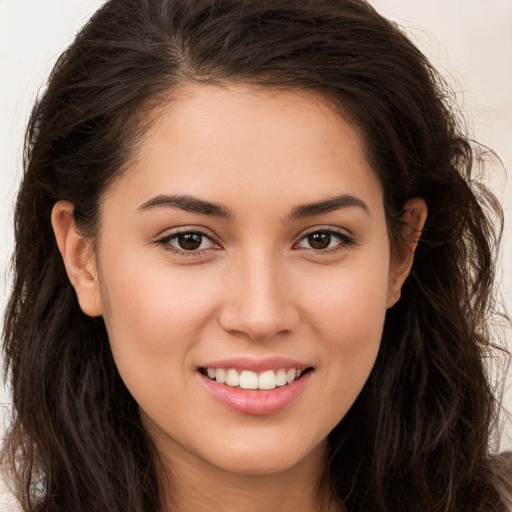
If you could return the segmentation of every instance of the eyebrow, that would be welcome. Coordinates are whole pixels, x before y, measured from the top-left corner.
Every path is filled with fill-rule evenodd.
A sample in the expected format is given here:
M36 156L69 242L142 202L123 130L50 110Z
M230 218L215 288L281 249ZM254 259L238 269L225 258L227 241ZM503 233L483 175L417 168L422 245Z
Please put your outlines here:
M145 211L161 207L166 207L183 210L187 212L210 216L219 217L225 219L232 219L234 216L230 209L221 204L207 201L188 195L159 195L142 204L137 211Z
M234 218L234 215L230 209L222 204L203 200L190 195L164 195L163 194L154 197L142 204L137 211L146 211L156 208L165 207L183 210L187 212L210 216L217 217L229 220ZM297 220L346 208L356 207L361 209L371 217L370 211L368 207L362 200L355 196L350 194L344 194L324 200L297 206L293 208L289 216L289 220Z
M300 205L294 208L289 216L290 220L294 220L326 213L346 208L356 207L361 209L371 217L371 212L367 205L359 197L349 194L341 195L317 202L309 203L304 205Z

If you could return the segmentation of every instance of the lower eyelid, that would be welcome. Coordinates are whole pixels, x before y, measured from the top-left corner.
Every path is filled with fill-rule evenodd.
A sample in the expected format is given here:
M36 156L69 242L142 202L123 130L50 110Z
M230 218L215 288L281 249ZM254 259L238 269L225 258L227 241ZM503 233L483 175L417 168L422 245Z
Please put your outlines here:
M169 243L172 245L179 251L183 251L189 253L199 252L203 251L208 250L216 246L215 242L208 237L202 236L200 245L197 249L189 250L179 247L178 236L180 235L170 238ZM209 244L209 247L200 247L205 243ZM176 245L171 244L174 240Z
M347 246L348 245L354 245L355 241L353 237L344 232L333 229L324 228L326 229L319 228L321 229L316 229L303 234L295 246L307 238L307 237L316 233L324 233L334 237L339 240L339 245ZM318 249L315 251L328 251L329 249ZM316 249L310 248L312 250ZM329 248L334 249L333 247Z
M222 248L221 244L213 237L201 231L193 229L189 229L167 234L154 242L167 251L176 253L181 256L187 256L191 257L200 255L213 250L217 250ZM334 252L345 249L349 246L354 245L355 241L353 237L344 232L333 229L324 228L320 228L308 232L302 235L300 239L293 245L296 247L309 236L315 233L326 233L338 239L338 243L333 247L329 247L322 249L315 249L312 247L300 247L298 248L317 253L327 253ZM176 246L170 242L176 240L179 236L188 233L195 233L206 239L210 242L211 246L203 249L187 250Z
M155 242L156 244L161 246L165 249L176 253L192 255L206 251L212 249L217 249L221 247L219 243L211 236L201 231L194 229L188 229L172 233L170 233L157 239ZM171 242L177 239L181 235L188 234L193 233L200 235L202 238L207 240L211 243L212 247L204 248L203 249L189 250L183 249L175 246Z

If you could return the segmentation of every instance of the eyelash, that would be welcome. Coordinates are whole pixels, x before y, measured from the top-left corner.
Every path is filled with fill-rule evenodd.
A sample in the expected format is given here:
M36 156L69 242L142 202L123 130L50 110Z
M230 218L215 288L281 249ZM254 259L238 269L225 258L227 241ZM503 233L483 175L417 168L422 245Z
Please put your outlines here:
M355 240L345 232L339 229L328 227L330 228L316 228L309 231L302 235L299 240L294 246L294 247L312 235L321 234L336 238L338 239L338 243L333 247L322 249L316 249L311 247L303 249L311 253L316 254L327 255L334 254L347 249L347 248L356 244Z
M183 229L183 230L167 235L157 240L156 243L164 249L181 257L197 257L211 251L220 249L220 245L214 238L199 230L195 229ZM171 243L173 240L177 240L180 235L198 235L201 239L201 245L205 239L213 243L215 247L204 249L188 250L181 248L174 247Z
M155 242L165 250L173 253L181 257L199 257L208 253L212 250L218 250L222 247L214 238L199 230L191 229L186 229L164 236ZM317 234L321 234L336 238L340 241L333 247L321 249L316 249L312 247L301 248L309 253L325 255L337 253L346 249L351 246L355 245L355 241L351 236L347 235L344 231L332 228L317 228L303 234L300 238L298 242L294 244L294 248L308 237ZM174 247L171 243L173 240L177 240L180 235L196 235L201 237L201 245L205 239L214 244L214 247L203 249L188 250L181 248Z

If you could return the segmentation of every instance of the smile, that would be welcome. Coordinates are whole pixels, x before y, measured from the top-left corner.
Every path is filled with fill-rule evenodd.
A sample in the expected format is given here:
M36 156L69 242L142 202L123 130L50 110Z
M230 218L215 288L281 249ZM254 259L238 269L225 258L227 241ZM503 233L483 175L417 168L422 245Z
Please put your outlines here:
M208 393L220 403L239 413L251 415L264 415L277 413L289 406L299 398L308 385L314 372L312 367L301 369L292 369L265 370L259 373L251 370L238 370L231 368L209 368L212 376L215 369L215 378L208 376L208 368L204 367L199 370L200 381ZM230 382L218 382L219 374L222 381L223 371ZM285 376L285 385L278 385L276 381L283 383L283 371ZM241 385L247 385L247 381L253 388L242 388ZM260 379L264 387L260 388ZM286 378L289 374L290 383Z
M203 370L208 376L212 380L231 387L248 390L270 390L290 384L300 377L304 372L300 369L296 368L268 370L259 373L249 370L244 370L240 371L233 368L206 368Z

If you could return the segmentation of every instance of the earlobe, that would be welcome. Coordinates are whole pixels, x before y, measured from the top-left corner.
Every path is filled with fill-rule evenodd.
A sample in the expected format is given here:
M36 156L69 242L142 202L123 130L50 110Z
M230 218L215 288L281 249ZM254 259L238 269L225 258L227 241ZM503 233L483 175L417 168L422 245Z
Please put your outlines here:
M77 228L74 217L74 205L68 201L60 200L53 206L51 220L58 247L62 257L69 280L75 290L82 311L89 316L95 317L101 315L103 311L98 276L97 263L91 240L84 237Z
M414 198L407 201L404 206L404 213L401 219L404 225L403 229L405 230L404 243L391 262L388 287L388 292L387 307L390 308L396 304L400 298L403 285L410 272L414 259L414 255L426 221L428 213L428 209L424 200L420 198Z

